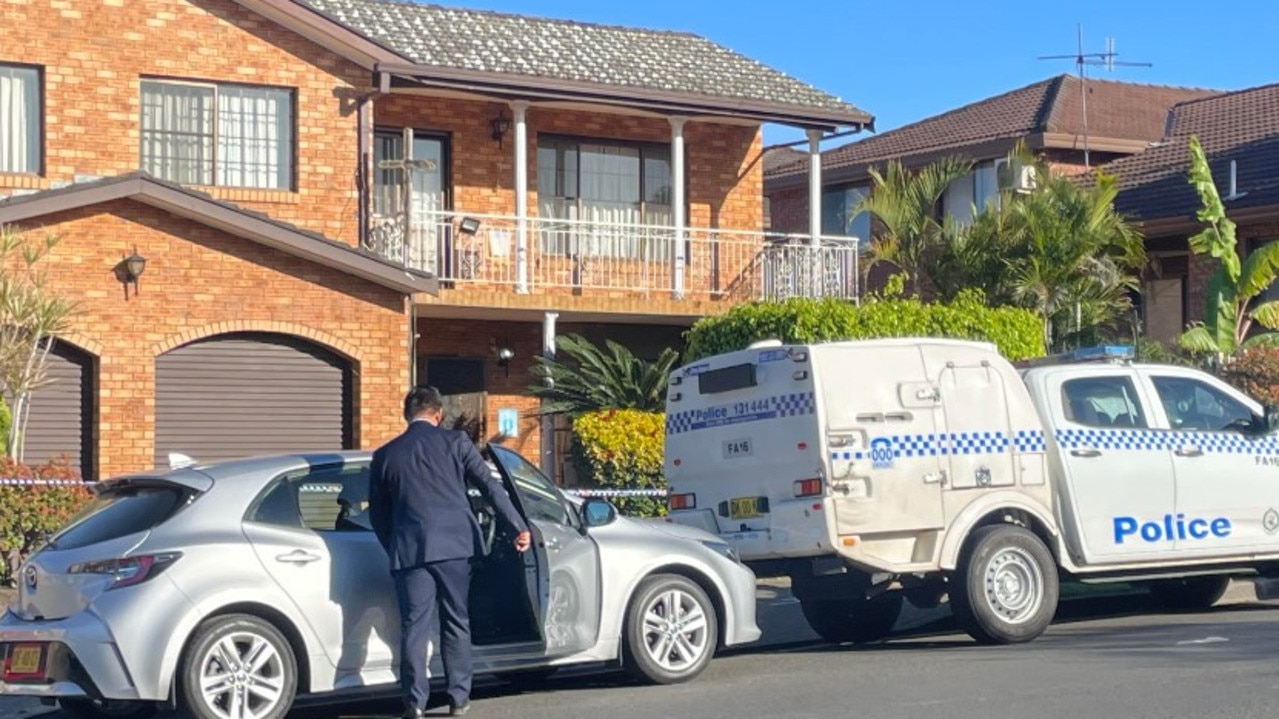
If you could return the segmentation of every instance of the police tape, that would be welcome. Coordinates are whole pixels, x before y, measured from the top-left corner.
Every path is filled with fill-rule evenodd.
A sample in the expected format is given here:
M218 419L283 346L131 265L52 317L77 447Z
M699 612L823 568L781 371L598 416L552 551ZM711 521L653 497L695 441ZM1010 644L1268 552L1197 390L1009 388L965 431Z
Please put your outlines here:
M563 490L568 494L584 498L601 498L652 497L657 498L667 496L667 489L598 489L574 488ZM91 481L68 479L1 478L0 478L0 486L65 486L82 485L91 486L95 483Z
M25 478L0 478L0 486L63 486L86 485L93 485L95 482L76 479L47 479Z

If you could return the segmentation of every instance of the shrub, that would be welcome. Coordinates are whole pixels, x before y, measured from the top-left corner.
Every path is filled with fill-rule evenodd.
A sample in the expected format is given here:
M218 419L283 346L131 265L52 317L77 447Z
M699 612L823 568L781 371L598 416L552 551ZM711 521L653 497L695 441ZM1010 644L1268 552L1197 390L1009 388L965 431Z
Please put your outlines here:
M91 494L87 486L79 482L65 485L0 485L0 553L5 560L0 569L0 575L6 584L11 584L15 578L13 574L22 560L48 535L59 529L89 501ZM21 465L7 458L0 459L0 478L10 479L59 480L78 480L78 473L64 461L35 466Z
M664 489L666 485L662 472L663 462L664 414L634 410L605 410L580 414L573 422L574 437L572 455L578 474L590 488L615 489ZM621 513L633 516L653 517L665 514L665 502L659 497L619 497L612 500Z
M1238 388L1264 405L1279 404L1279 347L1263 346L1255 346L1244 350L1218 372L1221 378Z
M897 337L939 337L993 342L1005 357L1013 361L1042 356L1045 351L1040 320L1032 311L1008 307L991 308L984 305L979 292L964 291L951 303L927 303L915 298L870 298L859 306L835 299L792 299L781 303L759 302L740 305L721 315L700 319L685 335L687 345L685 361L690 362L707 356L743 349L760 339L778 339L786 343L810 343L840 340Z

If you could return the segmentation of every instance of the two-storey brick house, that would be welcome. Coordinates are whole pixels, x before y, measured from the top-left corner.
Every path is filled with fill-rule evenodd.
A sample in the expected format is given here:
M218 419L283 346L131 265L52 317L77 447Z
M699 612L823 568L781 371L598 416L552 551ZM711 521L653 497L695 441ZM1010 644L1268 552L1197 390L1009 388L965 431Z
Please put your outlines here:
M9 0L0 7L0 122L0 207L0 222L61 237L48 262L53 287L81 303L70 330L54 346L50 383L33 401L27 459L67 452L93 477L147 467L174 451L206 459L290 449L376 446L400 429L400 394L411 381L427 381L484 409L490 433L515 419L514 445L530 456L549 457L549 424L532 416L530 367L557 332L623 339L643 354L677 342L683 327L740 299L795 290L806 266L839 275L837 257L814 237L778 238L762 234L761 124L771 122L806 127L815 146L823 133L869 126L872 118L845 102L694 35L584 24L376 0ZM146 259L140 278L128 273Z

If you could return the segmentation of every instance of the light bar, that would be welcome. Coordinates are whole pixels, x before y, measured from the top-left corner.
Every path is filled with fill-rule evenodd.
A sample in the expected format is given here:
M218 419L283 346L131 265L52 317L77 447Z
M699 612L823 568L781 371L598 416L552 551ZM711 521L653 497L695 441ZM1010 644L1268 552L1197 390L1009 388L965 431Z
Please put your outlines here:
M1091 361L1113 359L1131 359L1135 357L1135 348L1127 345L1105 345L1094 347L1076 349L1067 355L1071 361Z

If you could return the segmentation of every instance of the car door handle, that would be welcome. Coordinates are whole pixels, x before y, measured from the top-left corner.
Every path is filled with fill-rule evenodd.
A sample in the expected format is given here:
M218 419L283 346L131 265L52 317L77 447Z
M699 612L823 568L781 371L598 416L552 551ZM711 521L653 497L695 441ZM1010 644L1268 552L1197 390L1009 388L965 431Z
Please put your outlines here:
M1175 454L1182 457L1198 457L1203 455L1204 453L1201 448L1194 446L1184 446L1175 450Z
M323 557L300 549L289 553L275 556L276 561L302 565L317 561Z
M1092 448L1080 448L1071 450L1071 455L1078 457L1091 458L1101 456L1102 452L1099 450Z

